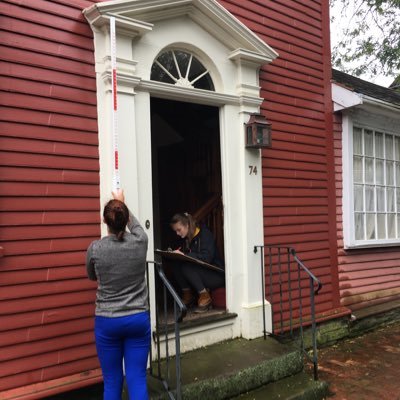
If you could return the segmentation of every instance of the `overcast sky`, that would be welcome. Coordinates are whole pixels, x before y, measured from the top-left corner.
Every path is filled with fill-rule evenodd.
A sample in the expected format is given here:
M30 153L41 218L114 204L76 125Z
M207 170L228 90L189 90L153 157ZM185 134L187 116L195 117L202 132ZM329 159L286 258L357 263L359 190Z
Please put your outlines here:
M331 48L333 48L340 40L342 38L344 29L348 27L351 14L351 10L348 17L340 16L340 8L336 4L341 2L335 2L336 6L331 8L330 12L332 16L338 16L331 24ZM387 87L394 81L394 77L376 76L372 77L369 75L361 75L360 78L368 81L382 86Z

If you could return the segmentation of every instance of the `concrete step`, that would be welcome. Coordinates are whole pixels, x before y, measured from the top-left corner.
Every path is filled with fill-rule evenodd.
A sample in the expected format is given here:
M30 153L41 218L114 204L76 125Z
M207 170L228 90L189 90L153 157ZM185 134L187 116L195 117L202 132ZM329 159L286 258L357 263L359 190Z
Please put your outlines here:
M249 392L266 385L273 388L273 383L303 372L303 360L299 349L291 344L283 344L267 336L267 340L259 339L252 340L238 339L228 341L192 351L182 355L181 365L182 371L182 393L184 399L197 400L216 400L233 398L243 393ZM166 393L159 381L153 378L149 378L150 399L167 399ZM173 359L170 366L171 377L170 382L171 387L175 388L175 365ZM165 363L162 363L161 370L165 372ZM319 399L322 397L310 397L310 399ZM282 400L287 398L282 397L275 397ZM276 388L278 392L284 388ZM268 396L264 398L274 399Z
M234 335L233 328L237 315L233 313L229 313L224 310L216 310L214 309L204 314L196 314L190 310L180 326L180 345L181 353L186 353L198 348L204 347L214 343L218 343L226 340L230 340ZM165 327L160 322L160 344L161 358L165 358L165 328L168 333L169 343L169 354L173 356L175 353L175 328L174 323L170 323ZM157 333L155 331L152 336L155 344L157 341ZM173 314L170 319L173 320Z
M234 398L234 400L315 400L321 400L326 398L328 394L328 383L321 381L314 381L310 375L303 372L297 374L279 381L271 383L255 390Z
M269 336L266 341L259 339L252 340L238 339L217 344L183 354L182 359L182 369L183 399L194 400L216 400L221 399L254 400L317 400L323 399L327 391L327 385L323 382L313 382L311 374L303 373L303 360L298 349L291 344L281 344ZM102 383L97 385L51 397L49 400L80 400L97 400L102 399ZM149 376L148 380L150 399L168 399L167 394L159 380ZM175 379L175 365L172 359L171 366L171 385ZM123 395L124 400L129 398L125 387ZM165 371L165 362L160 367Z

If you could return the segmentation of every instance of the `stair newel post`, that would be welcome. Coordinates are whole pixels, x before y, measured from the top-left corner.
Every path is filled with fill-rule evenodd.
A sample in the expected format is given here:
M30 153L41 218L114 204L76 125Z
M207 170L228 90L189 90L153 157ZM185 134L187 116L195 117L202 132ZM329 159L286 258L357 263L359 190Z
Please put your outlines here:
M264 251L264 247L262 247L260 252L261 256L261 272L262 292L262 300L263 320L263 330L264 340L266 340L266 329L265 310L265 274Z
M179 325L188 311L182 301L167 278L160 263L150 262L154 264L160 284L162 285L163 307L160 308L157 293L156 296L156 312L155 316L156 320L156 332L154 333L157 343L157 352L158 374L155 376L151 367L150 374L160 380L170 400L182 400L181 370L180 343L180 329ZM172 364L169 347L168 309L167 301L170 295L173 301L175 343L176 381L176 386L170 384L171 372L170 368ZM160 336L165 338L165 375L161 363ZM160 324L160 317L164 318ZM163 315L158 315L163 312Z
M279 301L280 321L280 334L283 334L283 296L282 285L283 287L282 278L282 272L281 253L281 249L282 248L278 247L278 267L279 287Z
M303 305L302 300L302 296L301 277L301 271L299 267L298 268L298 280L299 300L299 321L300 325L299 327L300 331L301 349L303 353L304 351L304 344L303 331L303 327L302 312L303 314L302 305ZM295 256L295 254L294 249L292 254Z
M313 355L312 359L313 365L314 379L318 381L318 372L317 343L317 339L316 335L317 333L316 329L315 308L315 300L314 281L311 275L309 279L310 283L310 292L311 306L312 328L312 335Z
M179 315L177 309L177 304L178 303L174 302L174 309L175 331L175 342L176 374L176 398L177 400L181 400L182 399L181 388L181 370L180 355L181 357L180 350L180 340L179 319Z
M288 283L289 304L289 311L290 317L289 321L290 327L290 335L293 336L293 310L292 299L291 280L291 267L290 252L290 248L287 248L287 255Z
M265 308L265 275L264 250L264 246L254 246L254 250L253 248L254 253L257 253L258 249L260 249L260 262L261 282L262 302L263 324L263 334L264 340L266 340L267 334L266 329Z
M157 362L158 376L160 379L161 375L161 365L160 346L160 333L159 314L158 297L156 294L156 336L157 356Z
M272 277L273 279L273 274L272 267L273 269L272 258L272 249L269 245L268 249L269 253L269 287L270 301L272 309L272 314L271 323L272 327L271 331L274 335L275 333L274 326L273 307L273 284Z
M146 262L146 284L148 289L147 298L148 303L150 306L150 299L149 280L149 262ZM153 367L152 363L153 355L152 347L150 344L149 354L149 358L150 360L149 365L149 369L150 375L153 375ZM150 310L149 311L150 313Z
M321 281L314 276L305 266L302 262L297 256L293 248L291 252L296 263L298 268L299 291L300 301L299 305L300 319L300 332L301 346L302 352L306 354L309 360L313 362L314 372L314 379L318 381L318 375L317 332L315 310L315 295L317 295L321 289L322 285ZM303 328L302 305L301 282L301 278L300 269L309 276L310 293L309 295L310 301L310 305L312 336L312 344L313 350L312 359L306 351L304 347Z
M166 347L165 349L166 353L165 355L166 359L166 381L169 388L170 376L170 364L169 347L168 326L168 317L167 296L167 291L166 286L163 286L163 295L164 311L164 315L163 319L164 323L164 331Z

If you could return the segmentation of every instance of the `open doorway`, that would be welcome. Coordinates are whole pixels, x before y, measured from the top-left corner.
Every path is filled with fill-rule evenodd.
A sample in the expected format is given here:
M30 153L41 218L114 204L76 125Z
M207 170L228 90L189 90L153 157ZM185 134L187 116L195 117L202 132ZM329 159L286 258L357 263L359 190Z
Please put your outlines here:
M154 237L155 248L164 249L173 248L177 238L176 234L171 230L169 223L173 215L178 212L187 212L195 216L198 222L206 224L215 237L220 257L224 257L223 216L219 119L219 109L215 107L155 98L151 98L152 178L153 187ZM168 264L166 270L168 275Z

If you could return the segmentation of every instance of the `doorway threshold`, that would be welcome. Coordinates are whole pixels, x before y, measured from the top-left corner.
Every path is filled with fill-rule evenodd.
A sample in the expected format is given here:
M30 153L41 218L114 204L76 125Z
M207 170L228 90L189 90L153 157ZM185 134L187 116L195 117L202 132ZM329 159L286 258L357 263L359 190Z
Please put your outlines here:
M202 313L196 313L193 309L189 309L186 316L180 324L180 328L179 328L181 332L185 330L204 326L205 325L212 324L234 319L238 316L236 315L238 314L229 312L223 309L212 309ZM172 310L168 315L167 320L167 324L165 324L163 320L159 319L159 323L162 328L160 329L161 333L173 333L175 328L174 325L174 318Z

